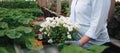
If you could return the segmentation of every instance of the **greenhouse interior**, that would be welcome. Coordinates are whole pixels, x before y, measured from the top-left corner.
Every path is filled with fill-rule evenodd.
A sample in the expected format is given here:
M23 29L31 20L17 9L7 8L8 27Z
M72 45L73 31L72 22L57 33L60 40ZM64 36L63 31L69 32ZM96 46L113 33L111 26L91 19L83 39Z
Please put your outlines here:
M120 0L0 0L0 53L120 53Z

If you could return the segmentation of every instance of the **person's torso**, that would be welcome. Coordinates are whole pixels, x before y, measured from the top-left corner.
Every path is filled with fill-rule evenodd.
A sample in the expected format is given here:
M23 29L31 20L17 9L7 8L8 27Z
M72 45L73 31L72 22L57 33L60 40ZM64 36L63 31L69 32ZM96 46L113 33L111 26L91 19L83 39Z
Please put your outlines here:
M70 22L77 23L81 24L80 25L79 29L80 31L80 36L76 38L78 38L78 39L82 37L87 31L90 27L91 18L92 6L92 0L73 0L72 2L71 9ZM88 42L91 44L95 44L100 45L106 43L104 42L109 42L110 41L109 38L106 26L107 26L107 23L106 23L103 28L104 29L100 31L102 32L96 35L100 35L96 40L92 40Z
M91 15L92 8L91 5L91 0L73 0L71 7L71 13L70 17L72 22L76 22L80 24L89 25L90 23L91 17L90 19Z

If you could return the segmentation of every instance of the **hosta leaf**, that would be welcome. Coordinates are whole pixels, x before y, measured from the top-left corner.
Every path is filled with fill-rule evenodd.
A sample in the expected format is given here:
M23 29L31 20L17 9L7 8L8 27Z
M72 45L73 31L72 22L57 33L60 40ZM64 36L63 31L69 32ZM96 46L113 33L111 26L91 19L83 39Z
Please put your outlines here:
M8 28L8 23L4 22L0 22L0 28Z
M20 26L15 29L18 31L24 31L25 26L24 28L24 26Z
M26 43L26 47L30 48L34 46L34 41L36 40L28 38L28 40L26 40L25 45Z
M32 28L30 27L20 26L15 30L19 31L23 31L22 32L28 33L32 32Z
M25 27L24 30L25 33L29 33L32 32L32 28L28 27Z
M5 34L10 38L12 39L19 38L23 35L19 32L18 32L14 29L11 30L7 30Z
M4 30L0 30L0 37L4 36L5 35Z
M31 20L32 22L32 19L30 18L21 18L17 21L23 24L29 24Z
M69 46L65 46L60 53L91 53L91 52L84 49L80 47L71 45Z
M4 19L2 18L0 18L0 21Z
M101 46L93 45L95 46L91 46L89 49L89 51L92 51L92 53L101 53L108 47L106 46Z
M4 47L0 47L0 53L9 53Z

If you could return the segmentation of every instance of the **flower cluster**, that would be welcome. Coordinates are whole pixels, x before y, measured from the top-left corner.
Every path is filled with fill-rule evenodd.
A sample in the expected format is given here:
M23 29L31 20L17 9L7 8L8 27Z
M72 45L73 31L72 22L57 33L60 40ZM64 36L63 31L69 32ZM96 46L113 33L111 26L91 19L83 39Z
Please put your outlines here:
M58 43L56 44L62 43L66 40L71 40L73 35L79 31L77 29L79 25L76 23L71 23L69 22L69 18L67 17L47 17L45 22L43 22L40 26L42 27L38 30L41 32L42 32L42 35L43 33L45 39L48 39L48 43L56 43L54 44Z

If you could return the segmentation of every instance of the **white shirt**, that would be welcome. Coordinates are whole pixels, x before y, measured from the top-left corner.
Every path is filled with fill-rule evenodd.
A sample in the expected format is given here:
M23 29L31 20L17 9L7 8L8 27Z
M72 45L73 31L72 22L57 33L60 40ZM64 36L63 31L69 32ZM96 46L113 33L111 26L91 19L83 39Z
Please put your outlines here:
M107 27L107 23L108 13L110 8L111 0L73 0L72 2L71 9L70 22L76 23L76 22L80 24L79 31L80 31L79 35L77 35L75 39L78 40L84 35L86 35L92 39L88 42L88 43L84 45L85 48L89 48L88 47L95 44L96 45L101 45L105 43L110 41L107 30L106 25Z

